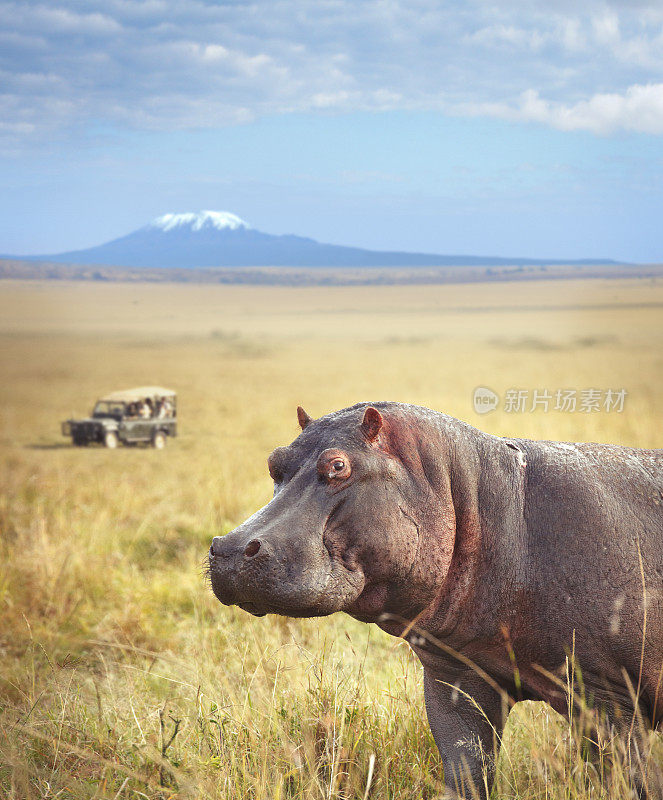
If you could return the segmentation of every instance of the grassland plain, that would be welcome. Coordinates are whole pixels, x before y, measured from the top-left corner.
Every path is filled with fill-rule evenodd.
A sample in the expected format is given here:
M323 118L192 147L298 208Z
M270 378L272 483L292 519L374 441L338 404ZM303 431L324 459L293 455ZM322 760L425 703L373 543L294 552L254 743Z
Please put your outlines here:
M642 447L662 447L663 347L663 280L600 280L442 286L295 288L3 281L0 285L0 796L19 800L37 798L433 798L441 793L441 770L424 715L420 669L406 644L341 615L321 620L258 619L218 604L204 585L201 564L212 536L229 530L268 499L272 490L265 466L267 453L297 435L295 407L300 402L314 417L361 400L393 399L431 406L499 435L613 442ZM512 713L505 733L495 797L504 798L622 798L627 791L618 742L600 742L598 763L582 759L581 718L572 727L540 704L524 703ZM59 420L86 412L101 393L142 383L161 383L179 390L180 437L164 450L70 448L59 435ZM480 417L472 410L472 389L480 384L495 389L627 389L624 412L496 412ZM610 780L601 780L604 754L617 760Z

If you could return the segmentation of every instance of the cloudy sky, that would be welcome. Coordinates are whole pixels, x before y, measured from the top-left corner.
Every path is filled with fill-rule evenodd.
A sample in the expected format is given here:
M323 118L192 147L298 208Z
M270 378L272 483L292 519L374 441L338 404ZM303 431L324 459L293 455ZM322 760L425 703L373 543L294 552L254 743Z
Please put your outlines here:
M384 249L542 257L609 257L640 261L663 261L663 1L459 0L90 0L0 1L0 253L45 253L93 245L131 231L164 212L206 209L231 210L262 231L308 235L324 241Z

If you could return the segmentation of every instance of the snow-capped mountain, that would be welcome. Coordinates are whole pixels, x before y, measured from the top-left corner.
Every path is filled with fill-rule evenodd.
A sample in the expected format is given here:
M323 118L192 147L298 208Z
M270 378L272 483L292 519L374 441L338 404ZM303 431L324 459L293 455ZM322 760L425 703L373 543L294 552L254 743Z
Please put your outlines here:
M211 211L207 210L196 213L191 212L183 213L167 213L155 219L148 227L156 228L166 232L178 228L189 228L195 231L199 231L206 227L221 230L236 230L240 228L251 228L246 222L236 215L225 211Z
M161 268L235 267L252 266L339 267L476 266L577 263L582 264L606 264L608 260L562 261L515 258L504 258L377 251L320 243L312 239L293 235L272 235L256 230L238 216L225 210L164 214L145 226L125 236L92 248L50 255L23 257L27 260L77 264Z

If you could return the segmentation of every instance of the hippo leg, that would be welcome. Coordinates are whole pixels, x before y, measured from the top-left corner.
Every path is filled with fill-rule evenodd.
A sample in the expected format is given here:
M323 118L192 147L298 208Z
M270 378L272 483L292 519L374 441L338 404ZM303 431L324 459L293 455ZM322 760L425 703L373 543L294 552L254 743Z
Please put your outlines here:
M428 721L443 763L445 785L448 798L488 798L493 781L498 744L504 725L504 716L501 697L474 672L470 670L460 676L456 673L450 682L425 668L424 673L424 693Z

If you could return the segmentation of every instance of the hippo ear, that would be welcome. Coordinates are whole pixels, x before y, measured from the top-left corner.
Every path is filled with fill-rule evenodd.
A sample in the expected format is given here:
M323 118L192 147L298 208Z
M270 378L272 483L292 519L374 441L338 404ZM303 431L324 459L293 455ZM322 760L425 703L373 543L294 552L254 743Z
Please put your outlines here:
M297 416L299 424L303 431L313 420L301 406L297 406Z
M368 407L365 411L362 423L360 427L362 432L369 442L372 442L377 436L383 424L383 420L381 415L378 410L372 407Z

